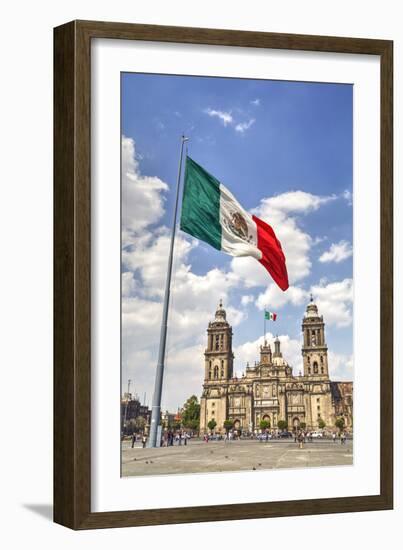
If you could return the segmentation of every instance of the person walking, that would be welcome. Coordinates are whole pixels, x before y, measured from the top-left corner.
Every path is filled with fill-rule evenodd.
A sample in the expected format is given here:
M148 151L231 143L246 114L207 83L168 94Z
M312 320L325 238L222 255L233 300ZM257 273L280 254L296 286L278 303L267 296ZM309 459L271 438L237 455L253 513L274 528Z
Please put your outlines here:
M298 440L300 450L301 449L303 449L304 438L304 434L301 430L298 434L297 438Z
M133 448L136 441L136 434L133 432L131 440L131 448Z
M142 448L144 449L146 446L147 438L145 434L144 434L142 438Z
M332 437L333 443L337 442L336 441L336 434L337 433L333 432Z

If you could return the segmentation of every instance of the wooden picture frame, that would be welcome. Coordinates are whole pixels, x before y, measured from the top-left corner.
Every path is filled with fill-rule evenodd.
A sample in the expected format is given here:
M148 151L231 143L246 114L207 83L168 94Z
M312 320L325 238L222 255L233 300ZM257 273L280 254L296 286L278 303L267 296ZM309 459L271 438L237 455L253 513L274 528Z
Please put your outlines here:
M102 528L317 514L391 509L393 505L393 197L393 45L391 41L354 38L344 38L193 28L85 21L74 21L56 28L54 32L54 335L54 521L73 529ZM381 309L381 394L380 491L378 495L320 499L143 510L91 513L91 384L90 369L91 347L91 241L90 236L91 218L90 167L91 163L90 124L91 40L95 38L104 38L229 46L362 54L380 56L381 74L381 160Z

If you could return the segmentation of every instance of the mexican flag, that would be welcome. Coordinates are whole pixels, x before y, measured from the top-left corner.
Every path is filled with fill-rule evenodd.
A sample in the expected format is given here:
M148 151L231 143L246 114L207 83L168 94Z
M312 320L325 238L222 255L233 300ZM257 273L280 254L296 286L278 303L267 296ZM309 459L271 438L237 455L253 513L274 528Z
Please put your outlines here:
M276 321L277 315L277 314L273 312L265 311L265 319L268 320Z
M252 256L263 265L280 288L284 291L289 287L285 257L280 244L271 226L257 217L248 213L238 202L229 190L203 168L187 156L180 227L183 231L209 244L215 248L233 256Z

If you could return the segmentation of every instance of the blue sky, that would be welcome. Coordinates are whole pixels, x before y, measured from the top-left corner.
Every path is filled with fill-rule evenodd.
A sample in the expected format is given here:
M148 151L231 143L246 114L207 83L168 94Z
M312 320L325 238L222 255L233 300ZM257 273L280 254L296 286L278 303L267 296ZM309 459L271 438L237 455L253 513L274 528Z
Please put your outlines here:
M330 369L335 379L352 379L352 96L352 85L134 74L124 73L122 77L122 115L123 157L122 177L123 237L122 269L124 274L122 382L131 377L139 395L152 393L155 350L158 344L165 256L171 221L181 133L189 136L188 154L229 188L243 206L271 224L282 242L289 266L291 288L283 296L275 289L267 273L255 260L227 256L178 232L166 385L164 389L164 403L171 408L181 405L190 391L200 395L203 372L202 352L209 306L211 319L217 301L222 297L228 311L228 319L234 326L235 370L242 371L246 360L251 359L263 330L263 312L264 308L277 312L278 321L267 324L267 330L284 338L284 355L298 374L300 327L302 318L311 290L325 318L328 344L331 351ZM181 391L175 388L174 380L182 372L188 382ZM147 321L138 314L139 309L146 312Z

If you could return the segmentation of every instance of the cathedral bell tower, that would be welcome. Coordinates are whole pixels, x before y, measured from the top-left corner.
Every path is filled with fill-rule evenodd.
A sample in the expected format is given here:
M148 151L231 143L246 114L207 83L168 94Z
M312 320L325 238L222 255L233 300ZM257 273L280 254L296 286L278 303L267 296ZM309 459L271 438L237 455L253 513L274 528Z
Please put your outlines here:
M226 312L222 306L221 299L216 312L214 321L210 322L207 331L207 347L205 351L205 383L215 383L233 378L233 360L234 356L232 350L232 328L226 320Z
M303 342L302 350L303 362L304 376L312 377L329 378L328 365L328 350L325 338L325 324L323 320L323 316L319 315L317 306L313 301L312 294L310 301L307 307L305 315L302 322Z

